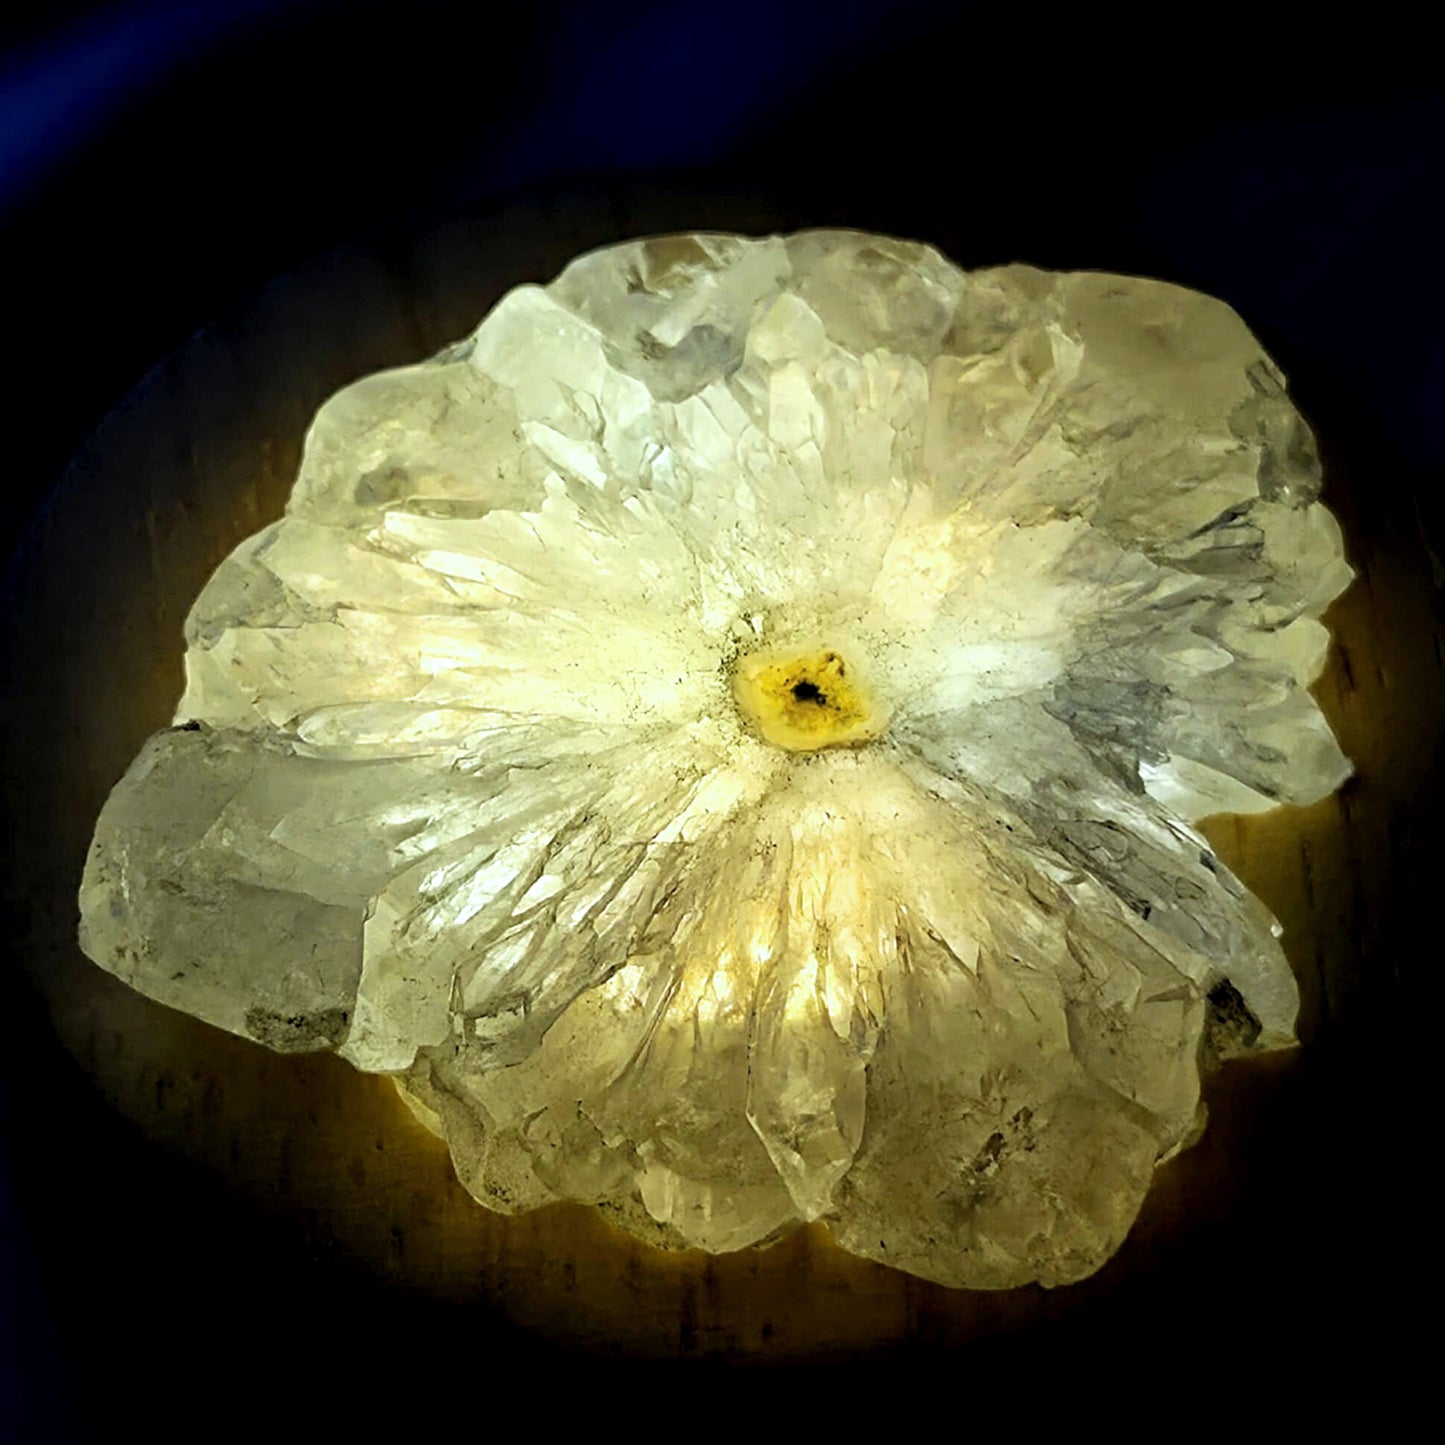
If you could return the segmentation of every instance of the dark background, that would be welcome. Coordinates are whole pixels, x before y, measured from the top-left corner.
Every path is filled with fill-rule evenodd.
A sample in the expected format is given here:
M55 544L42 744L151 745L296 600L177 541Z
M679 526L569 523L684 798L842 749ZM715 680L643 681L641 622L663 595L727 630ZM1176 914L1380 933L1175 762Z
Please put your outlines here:
M1165 276L1230 300L1284 366L1335 470L1352 481L1353 526L1416 534L1440 584L1445 318L1438 197L1445 115L1436 51L1398 6L1361 7L1347 25L1266 5L1130 8L672 0L617 5L384 3L62 2L0 16L0 219L4 225L6 421L0 521L8 554L87 436L157 362L272 278L346 246L400 256L432 227L464 217L502 232L519 207L591 238L610 228L778 230L833 223L926 239L966 266L1014 261ZM1218 1249L1247 1259L1216 1292L1206 1252L1175 1293L1137 1293L1089 1321L953 1350L932 1342L861 1360L716 1377L715 1368L604 1364L496 1328L486 1349L454 1357L442 1308L381 1293L366 1276L229 1201L220 1182L164 1154L146 1155L49 1036L42 1004L11 970L0 1025L5 1130L0 1165L0 1436L92 1439L115 1429L218 1419L291 1433L299 1403L328 1430L396 1416L429 1430L463 1407L479 1432L509 1409L520 1427L556 1427L584 1408L597 1430L688 1430L687 1418L768 1430L764 1404L791 1398L825 1431L855 1429L866 1406L893 1408L903 1429L933 1401L963 1423L1056 1398L1097 1423L1142 1389L1193 1402L1228 1429L1260 1386L1291 1413L1349 1391L1385 1411L1412 1391L1426 1329L1408 1305L1431 1298L1439 1231L1419 1154L1438 1138L1418 977L1441 950L1430 912L1439 757L1401 813L1408 861L1377 890L1351 1005L1317 1040L1315 1084L1295 1148L1254 1163L1265 1185ZM48 1100L82 1135L47 1132ZM1256 1266L1257 1296L1236 1286Z

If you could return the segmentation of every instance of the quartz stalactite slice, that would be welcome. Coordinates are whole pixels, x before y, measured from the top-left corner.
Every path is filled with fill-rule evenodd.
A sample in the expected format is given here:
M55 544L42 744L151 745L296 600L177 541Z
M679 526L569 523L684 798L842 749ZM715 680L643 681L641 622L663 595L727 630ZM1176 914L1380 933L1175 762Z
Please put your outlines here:
M1271 918L1212 855L1194 820L1323 797L1350 771L1308 692L1329 642L1319 614L1350 580L1307 431L1269 358L1227 305L1162 282L1014 266L966 274L926 246L856 232L679 236L584 255L552 283L509 292L469 338L426 363L362 379L320 410L285 517L239 547L208 583L187 621L187 685L172 728L152 737L103 810L82 888L82 942L93 958L148 995L277 1049L335 1049L362 1070L390 1073L448 1142L461 1180L482 1204L505 1212L582 1199L655 1244L731 1251L820 1219L849 1250L951 1285L994 1288L1075 1280L1100 1266L1128 1232L1156 1163L1193 1135L1210 998L1227 1001L1242 1040L1259 1049L1291 1040L1297 995Z

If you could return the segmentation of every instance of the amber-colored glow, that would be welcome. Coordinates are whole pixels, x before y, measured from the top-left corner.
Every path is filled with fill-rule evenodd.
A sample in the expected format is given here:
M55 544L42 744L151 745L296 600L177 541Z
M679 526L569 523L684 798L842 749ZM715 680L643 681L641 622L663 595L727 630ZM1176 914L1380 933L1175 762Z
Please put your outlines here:
M887 727L888 711L867 689L856 668L837 650L824 646L787 646L748 653L737 662L733 676L734 695L744 716L767 742L796 752L863 743L880 736Z
M12 883L30 918L25 945L34 986L49 1002L55 1034L108 1104L147 1138L214 1173L261 1216L290 1221L388 1287L497 1312L548 1339L625 1355L814 1358L907 1342L956 1343L1088 1309L1130 1283L1157 1275L1161 1242L1173 1248L1218 1225L1249 1185L1233 1162L1280 1140L1280 1112L1263 1107L1298 1066L1288 1052L1218 1075L1208 1088L1211 1145L1188 1151L1160 1169L1136 1230L1103 1272L1067 1289L983 1294L945 1289L845 1254L814 1224L772 1247L719 1256L654 1250L608 1226L594 1210L564 1204L510 1218L479 1209L456 1180L441 1142L409 1114L385 1078L358 1074L333 1057L272 1054L144 999L85 961L74 944L73 895L95 811L145 735L166 722L182 683L176 640L189 598L234 544L282 511L296 464L301 415L291 398L308 388L317 398L383 356L405 358L418 344L395 301L400 285L443 296L446 277L478 275L438 244L413 275L319 267L277 291L234 335L200 338L149 380L66 484L20 586L27 626L14 687L35 705L16 715L10 792L32 835ZM1203 829L1222 858L1282 921L1305 1001L1301 1031L1308 1042L1328 985L1340 993L1353 976L1370 859L1385 858L1390 805L1424 769L1438 711L1440 673L1429 664L1431 589L1423 553L1382 558L1365 540L1356 553L1374 582L1347 593L1327 618L1352 664L1335 652L1316 693L1361 774L1347 813L1338 796L1258 817L1210 820ZM440 346L476 308L472 295L425 315L425 342ZM171 447L178 397L227 398L196 416L191 447ZM293 326L299 299L316 315L355 314L357 329ZM75 1242L86 1257L110 1239L100 1228ZM59 1136L74 1125L62 1112L53 1119Z

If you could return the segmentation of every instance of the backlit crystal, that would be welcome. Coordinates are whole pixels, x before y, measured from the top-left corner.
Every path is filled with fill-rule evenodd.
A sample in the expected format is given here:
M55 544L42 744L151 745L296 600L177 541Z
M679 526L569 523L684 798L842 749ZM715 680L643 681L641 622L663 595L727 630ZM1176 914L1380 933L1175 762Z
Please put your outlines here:
M335 1049L361 1070L389 1073L444 1133L466 1189L497 1211L581 1199L655 1244L735 1250L820 1218L848 1250L956 1286L1058 1284L1094 1271L1124 1239L1157 1163L1196 1130L1201 1040L1214 993L1260 1049L1291 1041L1297 994L1270 916L1217 861L1193 824L1204 815L1317 800L1350 771L1309 693L1329 643L1319 616L1351 579L1306 429L1275 367L1227 305L1163 282L1012 266L966 274L927 246L854 232L675 236L586 254L549 285L511 290L469 338L429 361L362 379L317 415L286 515L238 548L202 591L187 624L187 684L172 728L152 738L105 805L82 886L82 942L92 958L150 996L276 1049Z

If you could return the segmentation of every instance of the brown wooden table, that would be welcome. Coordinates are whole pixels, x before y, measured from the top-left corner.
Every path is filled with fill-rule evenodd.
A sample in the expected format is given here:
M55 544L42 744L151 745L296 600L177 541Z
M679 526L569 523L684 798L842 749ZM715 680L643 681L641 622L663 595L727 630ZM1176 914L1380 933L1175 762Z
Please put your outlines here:
M628 234L628 216L587 220L533 210L489 226L457 224L395 253L341 252L277 283L159 366L86 446L40 520L16 581L6 786L11 810L10 918L35 992L21 1009L35 1055L14 1085L25 1127L19 1159L50 1158L44 1266L62 1331L88 1312L123 1352L126 1314L91 1291L155 1289L192 1302L213 1297L178 1280L189 1270L215 1276L214 1316L194 1323L235 1341L238 1326L217 1324L244 1286L225 1257L289 1260L298 1298L334 1290L357 1309L357 1329L392 1318L451 1333L453 1355L469 1340L523 1339L572 1359L868 1360L989 1343L1078 1348L1114 1329L1136 1341L1203 1315L1247 1322L1274 1313L1286 1337L1337 1296L1336 1281L1407 1269L1415 1220L1404 1112L1425 1106L1400 1092L1406 1079L1398 973L1409 966L1407 916L1432 916L1433 800L1445 687L1438 620L1441 568L1411 507L1376 485L1360 438L1334 443L1324 394L1302 394L1326 445L1329 500L1342 520L1359 580L1328 615L1338 641L1316 692L1359 776L1318 806L1207 826L1215 847L1277 914L1303 989L1302 1050L1224 1069L1207 1087L1212 1121L1203 1142L1162 1169L1131 1239L1101 1274L1069 1289L986 1294L951 1291L845 1256L814 1226L769 1249L719 1257L659 1254L610 1232L589 1210L563 1206L508 1220L482 1211L456 1184L442 1145L414 1122L385 1079L359 1075L333 1057L278 1057L142 999L87 962L74 944L75 888L97 809L146 736L167 723L181 685L181 620L203 581L237 542L282 512L309 417L331 390L377 367L420 359L469 330L508 284L545 279L581 248ZM153 1221L167 1197L191 1211L168 1232ZM266 1275L264 1299L283 1317L288 1291ZM1434 925L1419 923L1420 949L1439 951ZM148 1258L124 1257L138 1238Z

